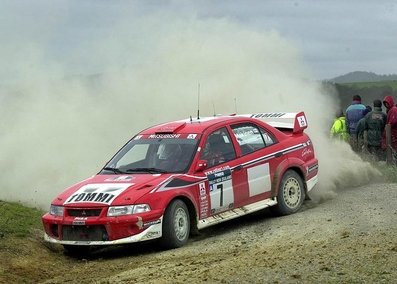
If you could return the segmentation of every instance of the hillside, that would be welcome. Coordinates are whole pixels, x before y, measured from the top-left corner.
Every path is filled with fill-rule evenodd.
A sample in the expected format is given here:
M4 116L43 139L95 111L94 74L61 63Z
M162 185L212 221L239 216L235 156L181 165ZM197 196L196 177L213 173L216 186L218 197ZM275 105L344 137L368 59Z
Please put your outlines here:
M340 107L344 110L351 104L352 97L357 94L361 96L363 104L372 106L374 100L377 99L383 100L385 92L391 92L393 96L397 99L397 80L393 80L391 81L362 82L342 83L335 83L328 81L323 83L324 89L332 89L336 90Z
M338 83L346 83L367 82L373 82L388 81L397 80L397 74L381 75L372 72L358 71L354 71L328 80L329 82Z

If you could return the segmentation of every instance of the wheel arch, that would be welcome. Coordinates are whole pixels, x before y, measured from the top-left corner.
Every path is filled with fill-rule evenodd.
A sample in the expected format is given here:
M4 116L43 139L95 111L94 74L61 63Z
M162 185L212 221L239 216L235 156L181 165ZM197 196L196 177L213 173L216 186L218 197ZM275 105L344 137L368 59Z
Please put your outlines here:
M192 234L196 234L198 233L197 222L197 214L196 207L193 202L190 198L184 195L179 195L175 196L170 200L169 201L166 208L174 201L176 200L180 200L184 202L187 208L189 213L190 229L190 233Z
M281 163L279 165L276 169L273 180L272 185L272 194L273 196L277 196L280 184L282 179L284 175L288 170L292 170L296 172L301 178L304 186L305 194L307 194L307 186L305 176L305 171L303 166L303 162L298 159L290 158L287 160L285 160Z

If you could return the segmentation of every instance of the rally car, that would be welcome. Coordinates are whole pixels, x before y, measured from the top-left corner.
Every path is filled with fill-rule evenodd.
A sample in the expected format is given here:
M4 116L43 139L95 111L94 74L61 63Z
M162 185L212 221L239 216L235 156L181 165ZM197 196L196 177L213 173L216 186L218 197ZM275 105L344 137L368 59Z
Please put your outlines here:
M166 248L175 248L185 245L191 233L209 226L269 207L279 215L287 215L299 210L307 194L316 185L318 178L318 164L311 139L304 131L308 127L304 112L294 113L262 113L222 116L181 120L153 126L137 134L121 148L99 173L68 188L54 199L47 214L42 217L46 241L63 245L66 251L75 251L92 246L122 244L157 239Z

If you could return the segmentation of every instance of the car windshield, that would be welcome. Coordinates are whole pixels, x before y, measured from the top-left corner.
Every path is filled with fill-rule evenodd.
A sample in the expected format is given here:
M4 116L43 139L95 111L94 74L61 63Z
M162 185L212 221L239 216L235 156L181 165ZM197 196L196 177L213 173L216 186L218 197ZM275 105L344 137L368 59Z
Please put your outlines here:
M150 139L141 139L133 139L122 148L103 169L100 173L105 174L113 173L115 174L138 173L179 173L187 171L193 159L195 153L198 140L194 139L176 139L172 138Z

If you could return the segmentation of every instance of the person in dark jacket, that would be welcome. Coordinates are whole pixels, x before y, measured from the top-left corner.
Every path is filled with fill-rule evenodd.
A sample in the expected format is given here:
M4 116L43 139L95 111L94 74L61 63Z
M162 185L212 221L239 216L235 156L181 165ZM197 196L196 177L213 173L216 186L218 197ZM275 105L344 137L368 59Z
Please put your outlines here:
M397 108L395 105L393 97L390 95L386 95L383 101L383 103L386 108L387 112L387 116L386 125L389 124L391 125L391 146L396 152L397 148ZM387 148L386 141L386 136L385 131L382 136L382 149L386 149Z
M374 100L373 105L373 110L366 115L364 119L365 123L364 128L367 132L368 151L378 159L383 159L384 157L383 152L381 147L382 141L382 136L386 123L386 114L382 110L382 102L379 100Z
M366 109L366 108L361 102L361 97L358 95L354 95L352 104L346 109L346 123L348 132L350 136L350 143L353 149L353 150L357 150L357 140L356 131L357 125L360 119L364 117L364 113Z
M357 124L356 128L356 132L355 137L357 141L358 149L359 150L364 150L364 149L366 145L364 145L364 131L366 130L365 128L365 116L372 111L372 107L370 106L366 106L366 108L364 112L363 111L364 117L362 118L361 118Z

